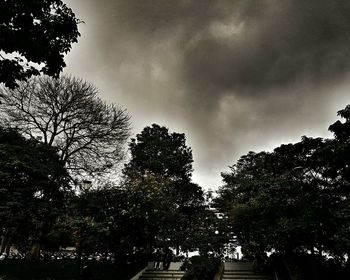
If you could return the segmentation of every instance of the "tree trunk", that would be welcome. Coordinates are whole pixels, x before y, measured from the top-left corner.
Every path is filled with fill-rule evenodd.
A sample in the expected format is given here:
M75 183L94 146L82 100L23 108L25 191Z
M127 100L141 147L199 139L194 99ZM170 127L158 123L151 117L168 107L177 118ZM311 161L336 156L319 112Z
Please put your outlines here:
M10 230L6 230L1 242L0 250L0 254L4 253L9 254L10 248L11 247L10 244L12 238L12 234L11 234Z
M286 256L282 256L282 261L285 267L288 274L290 280L293 280L294 278L289 266L285 257Z
M31 250L29 256L30 260L38 260L40 257L40 253L41 245L39 241L35 241L32 245Z
M0 254L2 254L5 250L8 238L8 230L5 230L4 235L2 237L0 248Z

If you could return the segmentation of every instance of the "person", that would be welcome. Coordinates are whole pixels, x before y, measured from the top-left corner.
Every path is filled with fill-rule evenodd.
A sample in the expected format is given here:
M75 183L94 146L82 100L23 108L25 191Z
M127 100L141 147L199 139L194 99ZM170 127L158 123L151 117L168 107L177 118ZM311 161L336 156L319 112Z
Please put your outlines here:
M7 257L7 253L6 252L2 253L2 255L0 257L0 261L2 261L6 259Z
M156 270L160 270L162 255L161 251L158 248L155 253L154 269Z
M164 270L168 270L170 266L173 256L173 255L172 251L168 248L166 248L164 249L163 266Z

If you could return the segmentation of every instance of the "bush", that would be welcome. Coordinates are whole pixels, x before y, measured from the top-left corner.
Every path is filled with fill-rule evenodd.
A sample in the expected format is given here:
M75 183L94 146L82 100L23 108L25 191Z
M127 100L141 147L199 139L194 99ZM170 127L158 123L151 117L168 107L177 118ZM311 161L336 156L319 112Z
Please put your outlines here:
M280 254L273 254L270 258L273 265L274 269L277 274L279 279L285 280L289 280L292 278L296 280L314 279L317 280L327 280L331 279L338 280L345 280L349 279L350 272L349 268L343 265L341 261L337 262L337 261L331 258L319 258L319 256L314 256L310 254L303 254L284 256ZM287 270L286 264L289 266ZM288 275L290 271L291 277Z
M185 262L181 269L187 270L183 278L181 279L186 280L212 280L218 269L220 265L221 261L220 259L216 258L210 258L202 256L193 256L195 257L191 257L189 262L187 263Z
M84 264L87 270L85 273L86 275L88 270L88 278L81 275L79 267L76 260L65 260L45 261L31 262L23 260L6 260L0 263L0 279L13 280L77 280L83 277L86 279L97 280L111 280L113 279L126 280L130 279L133 275L143 267L143 264L132 264L119 267L112 263L94 261L90 261Z

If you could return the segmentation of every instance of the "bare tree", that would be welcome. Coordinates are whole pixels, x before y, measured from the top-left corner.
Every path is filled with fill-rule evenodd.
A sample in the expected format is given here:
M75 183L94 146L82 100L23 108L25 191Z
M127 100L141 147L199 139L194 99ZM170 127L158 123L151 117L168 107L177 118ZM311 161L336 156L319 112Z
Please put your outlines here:
M79 174L90 175L103 174L123 157L124 145L130 133L130 118L126 110L118 105L105 103L97 95L98 91L94 86L80 79L69 76L63 76L57 79L44 76L32 79L27 82L20 83L19 87L12 90L5 88L1 90L3 97L0 106L2 113L5 118L6 125L17 128L29 137L38 138L49 145L57 147L61 162L70 170L73 175Z

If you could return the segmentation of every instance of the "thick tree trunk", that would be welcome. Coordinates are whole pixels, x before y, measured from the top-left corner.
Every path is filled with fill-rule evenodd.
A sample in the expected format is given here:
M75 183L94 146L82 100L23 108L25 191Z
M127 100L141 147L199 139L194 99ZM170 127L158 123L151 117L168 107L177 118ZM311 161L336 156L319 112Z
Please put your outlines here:
M38 260L40 258L40 254L41 244L39 241L35 241L32 245L31 250L29 256L30 260Z
M9 255L11 247L12 236L11 234L8 238L7 243L5 248L5 252L8 256Z
M289 277L289 279L293 280L294 278L292 271L291 271L285 256L282 256L282 261L285 267Z
M7 229L4 233L4 235L2 236L0 248L0 254L2 254L5 250L6 245L5 245L7 242L7 237L8 239L7 234Z
M0 254L4 253L4 252L8 254L10 250L10 244L12 235L10 231L11 230L6 230L2 238L1 243L0 250Z

